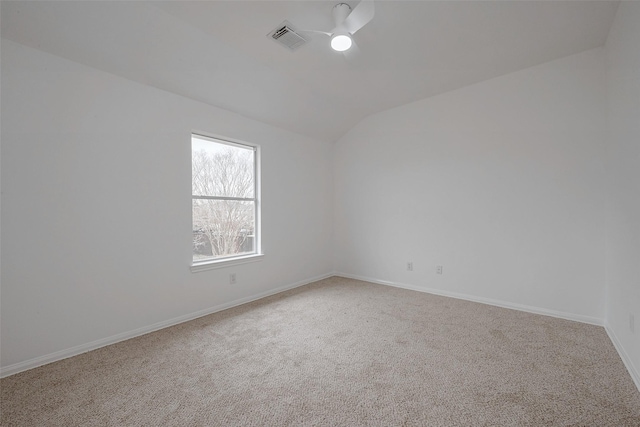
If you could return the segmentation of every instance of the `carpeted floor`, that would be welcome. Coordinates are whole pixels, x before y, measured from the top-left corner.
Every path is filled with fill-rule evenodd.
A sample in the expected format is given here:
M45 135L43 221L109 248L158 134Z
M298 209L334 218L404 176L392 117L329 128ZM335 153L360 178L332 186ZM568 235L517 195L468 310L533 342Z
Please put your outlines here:
M599 327L433 295L335 277L6 378L1 380L1 426L366 426L640 426L640 395L603 328Z

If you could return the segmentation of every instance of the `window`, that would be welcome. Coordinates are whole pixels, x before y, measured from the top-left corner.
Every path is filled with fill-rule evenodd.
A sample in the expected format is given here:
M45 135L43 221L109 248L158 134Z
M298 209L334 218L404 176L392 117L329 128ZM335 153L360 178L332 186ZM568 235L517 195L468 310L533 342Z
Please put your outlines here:
M257 147L193 134L192 139L192 222L193 244L193 266L223 261L243 259L259 253L259 209L258 164Z

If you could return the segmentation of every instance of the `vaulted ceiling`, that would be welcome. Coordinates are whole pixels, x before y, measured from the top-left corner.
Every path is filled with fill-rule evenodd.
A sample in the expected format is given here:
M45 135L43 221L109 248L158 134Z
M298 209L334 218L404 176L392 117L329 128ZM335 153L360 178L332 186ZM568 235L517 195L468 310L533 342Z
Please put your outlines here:
M614 1L376 1L374 19L354 36L358 49L344 54L331 51L328 37L318 34L310 35L311 41L293 53L266 36L286 19L298 28L329 30L333 27L331 8L339 1L227 1L115 2L1 1L1 31L5 38L139 82L233 111L248 117L321 140L334 141L367 115L603 45L605 41L618 4ZM354 8L359 1L346 0Z

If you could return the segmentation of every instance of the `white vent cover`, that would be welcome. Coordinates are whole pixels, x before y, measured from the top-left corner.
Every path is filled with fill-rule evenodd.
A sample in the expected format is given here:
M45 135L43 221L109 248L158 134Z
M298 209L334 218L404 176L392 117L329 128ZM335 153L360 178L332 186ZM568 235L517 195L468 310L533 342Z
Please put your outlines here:
M276 29L269 33L268 36L278 43L290 50L294 51L303 45L307 43L307 39L306 39L294 30L289 22L285 21L276 28Z

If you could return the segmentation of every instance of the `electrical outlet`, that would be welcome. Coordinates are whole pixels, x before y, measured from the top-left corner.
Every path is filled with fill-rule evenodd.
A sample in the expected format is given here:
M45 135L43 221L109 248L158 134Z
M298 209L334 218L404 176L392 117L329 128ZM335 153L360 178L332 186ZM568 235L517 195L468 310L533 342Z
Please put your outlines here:
M411 262L407 262L407 271L413 271L413 263Z
M231 273L229 279L230 284L236 284L236 273Z
M436 268L436 274L442 275L443 273L443 266L441 265L437 265Z
M635 321L634 316L635 315L631 314L629 316L629 326L631 333L635 333Z

